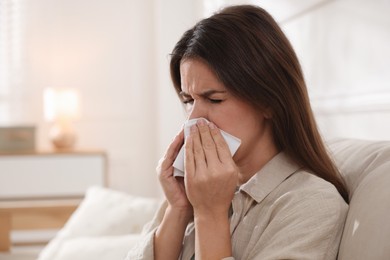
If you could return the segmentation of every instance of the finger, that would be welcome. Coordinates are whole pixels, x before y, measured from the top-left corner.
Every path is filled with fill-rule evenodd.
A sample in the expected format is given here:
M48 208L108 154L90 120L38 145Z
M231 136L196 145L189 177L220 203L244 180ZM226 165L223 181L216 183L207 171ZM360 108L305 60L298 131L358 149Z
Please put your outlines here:
M194 174L195 174L195 164L193 150L193 143L192 136L188 136L186 139L185 144L185 156L184 163L185 173L184 177L186 180L191 179L192 179Z
M182 129L174 138L173 140L168 147L163 158L161 160L160 164L162 169L167 169L172 166L173 163L179 152L181 147L182 147L184 140L184 134Z
M197 125L192 125L194 126L191 126L190 134L192 141L192 149L195 165L195 170L196 170L207 167L206 166L206 160L205 156L201 142L199 131Z
M204 154L206 160L206 164L208 165L213 162L219 162L219 160L215 143L211 135L210 129L207 123L203 120L198 120L197 125L199 130L200 138Z
M230 151L228 145L222 135L220 130L212 123L210 123L209 126L211 135L214 141L219 159L222 163L230 162L232 160L232 156Z

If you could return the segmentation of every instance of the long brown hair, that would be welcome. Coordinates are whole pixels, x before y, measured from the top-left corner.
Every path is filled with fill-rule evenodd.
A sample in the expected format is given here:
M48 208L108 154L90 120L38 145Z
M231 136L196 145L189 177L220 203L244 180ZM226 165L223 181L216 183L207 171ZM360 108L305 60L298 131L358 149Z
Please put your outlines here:
M192 28L185 32L174 48L171 56L170 69L172 81L177 92L181 92L180 71L180 64L183 58L198 58L204 61L213 69L220 80L232 94L248 102L259 110L269 107L272 112L272 128L274 140L278 148L287 154L302 167L333 184L345 200L348 201L348 194L341 176L327 152L320 135L312 112L302 70L291 44L273 18L262 8L249 5L229 6L208 18L201 20Z

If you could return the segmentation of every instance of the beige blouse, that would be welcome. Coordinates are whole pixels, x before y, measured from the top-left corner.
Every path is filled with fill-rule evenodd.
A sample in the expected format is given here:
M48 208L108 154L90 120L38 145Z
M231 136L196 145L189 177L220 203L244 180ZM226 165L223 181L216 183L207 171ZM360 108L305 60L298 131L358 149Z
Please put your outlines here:
M239 187L232 202L232 214L230 218L230 225L233 256L225 259L245 260L250 259L272 260L279 259L308 259L312 260L329 259L336 259L339 245L348 207L334 186L330 183L312 174L301 169L283 153L279 153L246 183ZM153 260L153 236L164 214L166 207L165 202L155 216L151 223L145 227L142 240L128 253L127 260ZM182 253L179 259L184 260L190 260L194 255L195 243L194 224L190 223L187 228L183 243Z

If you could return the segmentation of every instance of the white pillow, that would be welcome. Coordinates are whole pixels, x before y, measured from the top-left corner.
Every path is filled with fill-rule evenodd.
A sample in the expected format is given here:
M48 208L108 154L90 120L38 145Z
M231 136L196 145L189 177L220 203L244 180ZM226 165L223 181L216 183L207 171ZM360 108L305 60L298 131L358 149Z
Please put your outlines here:
M67 254L62 247L64 243L71 243L69 240L75 238L88 238L102 236L117 236L140 233L144 225L151 220L160 203L155 199L132 196L122 192L100 187L92 187L87 190L85 198L63 228L59 232L55 238L44 248L39 257L38 260L56 260L57 254L60 250L62 255ZM67 248L76 248L72 241L73 246ZM89 248L87 243L84 248Z
M86 237L76 238L65 240L61 247L56 254L55 260L105 260L121 259L125 259L128 252L131 247L136 244L140 235L136 234L132 234L130 235L117 236L105 237Z

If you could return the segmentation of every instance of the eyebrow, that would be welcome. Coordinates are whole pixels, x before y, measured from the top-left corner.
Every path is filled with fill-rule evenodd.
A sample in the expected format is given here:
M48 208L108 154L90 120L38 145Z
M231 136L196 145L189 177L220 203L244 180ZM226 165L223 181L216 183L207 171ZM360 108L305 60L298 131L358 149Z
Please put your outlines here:
M228 92L224 90L208 90L206 91L201 93L199 96L206 97L208 97L214 94L218 94L222 93L223 94ZM178 94L182 97L189 98L191 97L191 95L183 91L182 91Z

